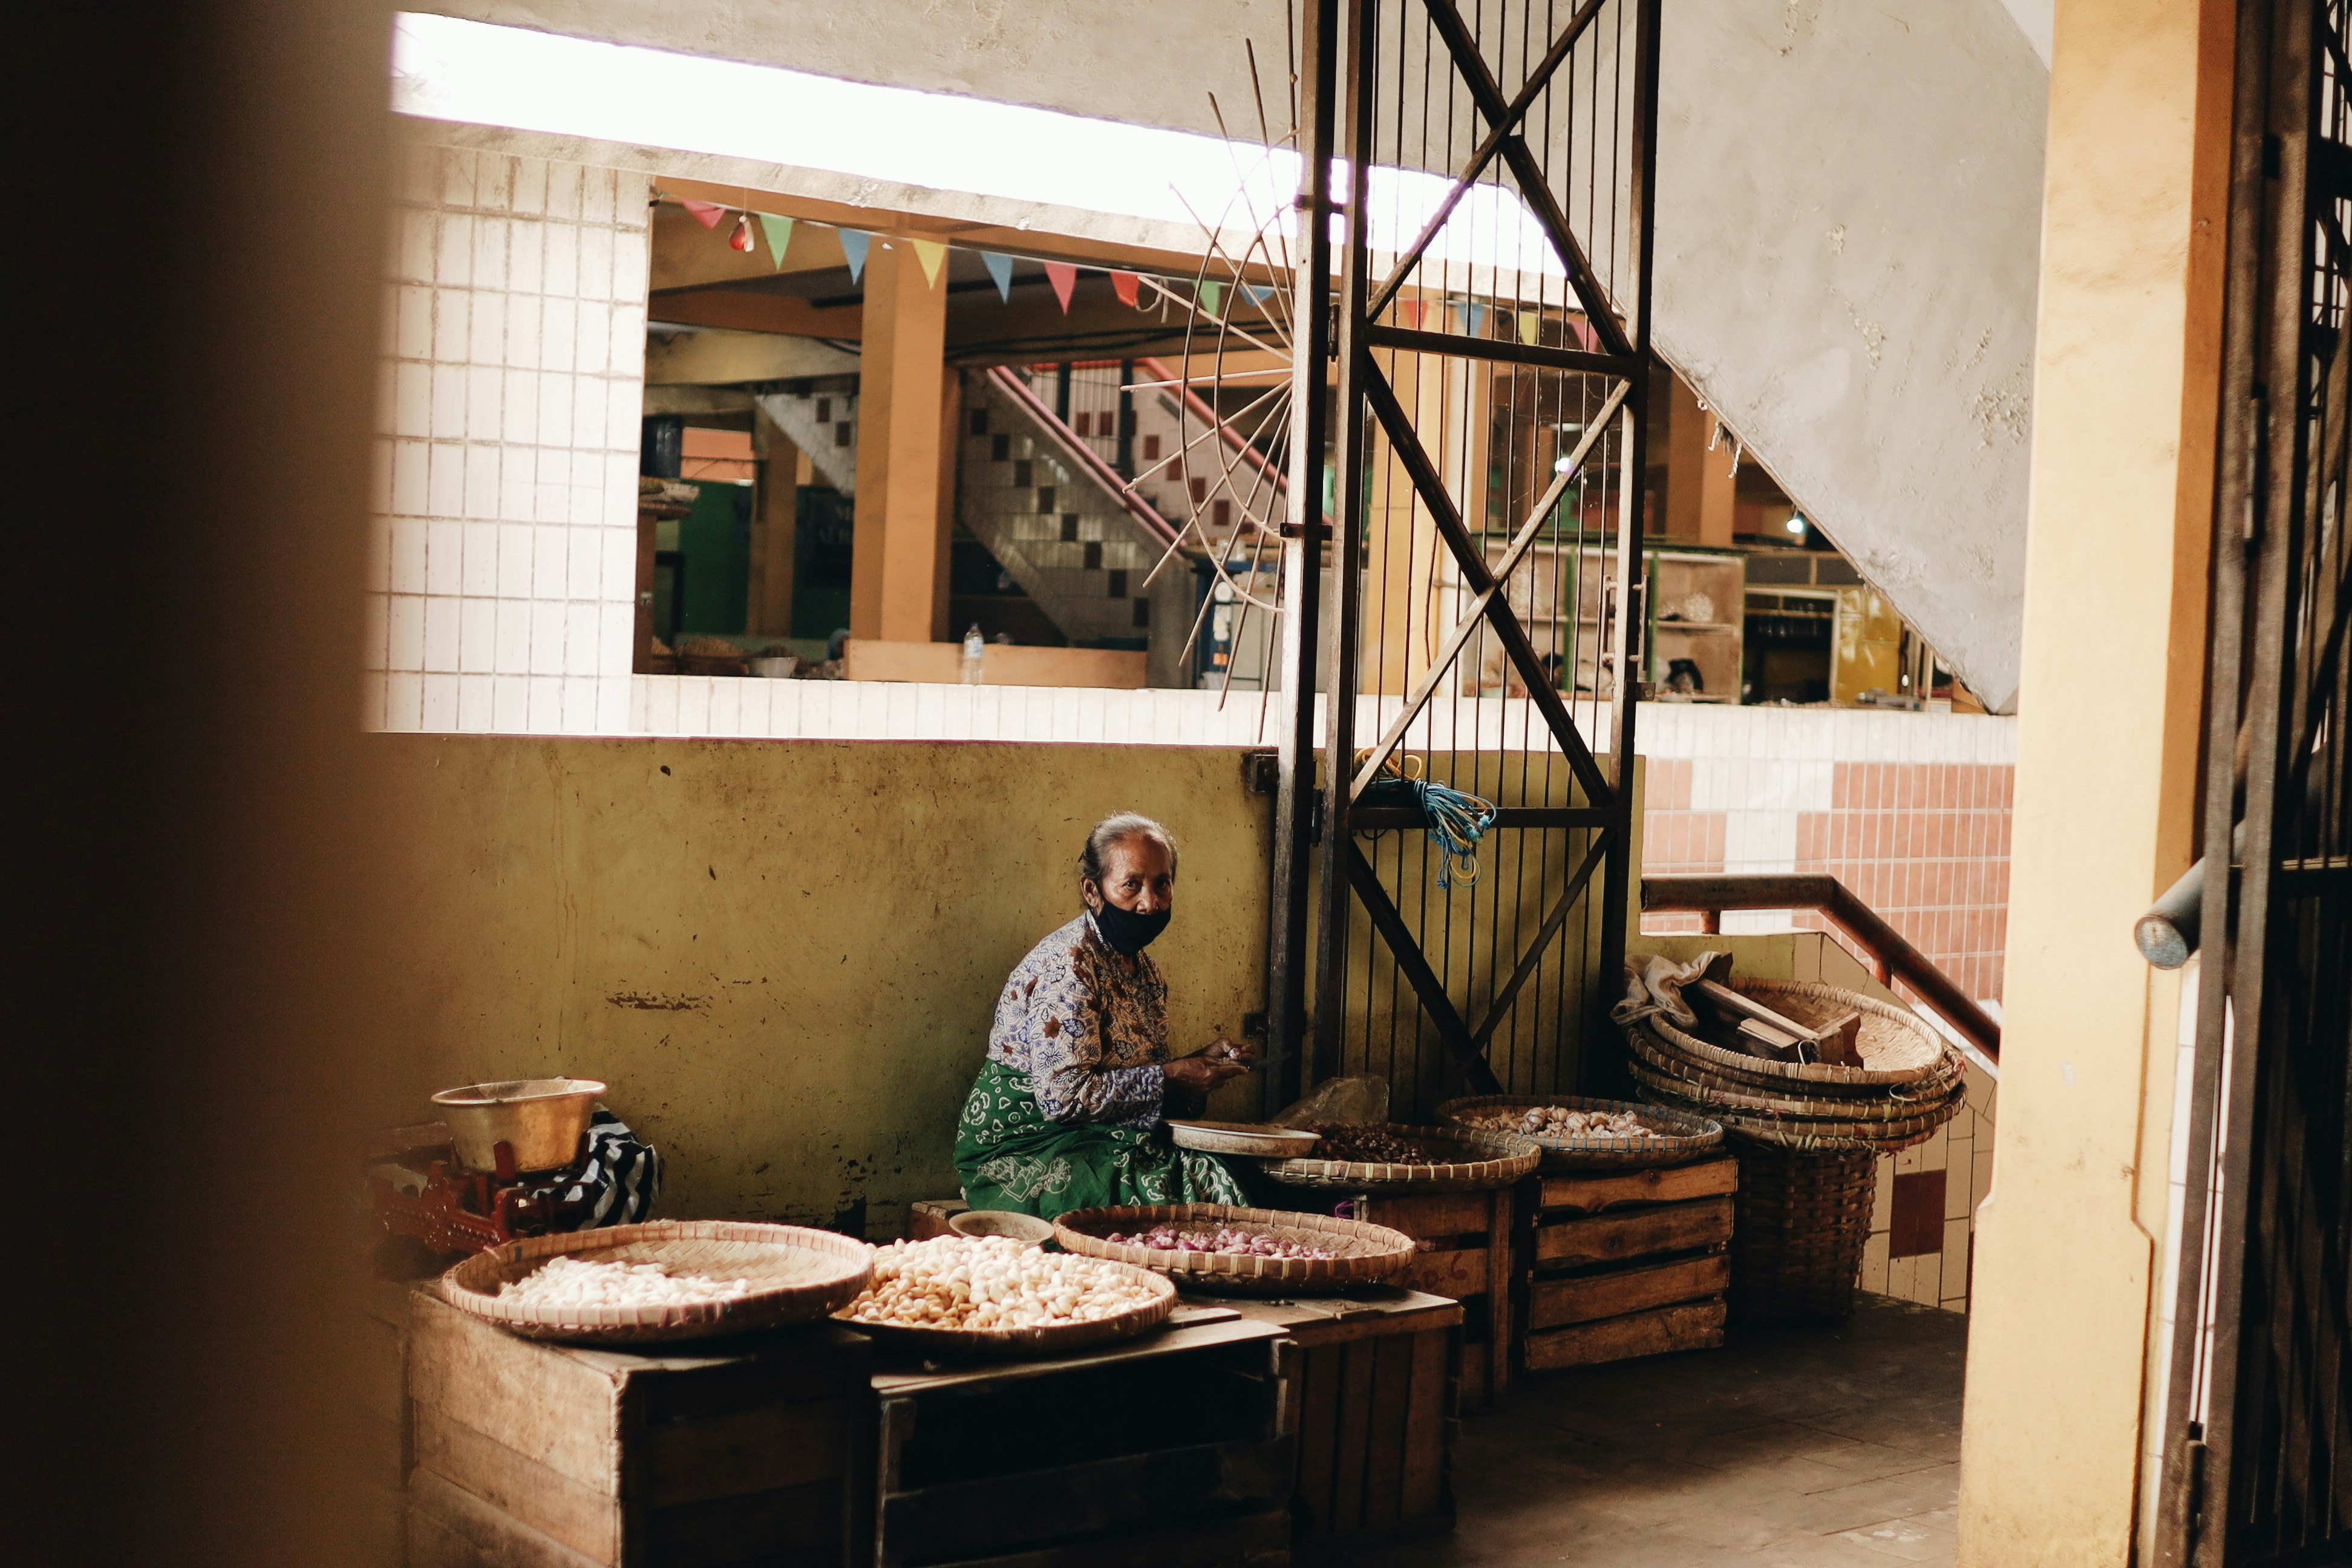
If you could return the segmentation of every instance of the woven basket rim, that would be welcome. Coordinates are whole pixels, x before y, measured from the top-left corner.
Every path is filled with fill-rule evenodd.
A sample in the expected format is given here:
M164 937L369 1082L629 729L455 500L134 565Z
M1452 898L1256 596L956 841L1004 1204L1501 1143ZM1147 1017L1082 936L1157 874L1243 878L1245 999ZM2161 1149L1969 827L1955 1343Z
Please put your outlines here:
M1463 1145L1490 1151L1491 1157L1478 1161L1420 1163L1351 1162L1306 1157L1267 1162L1261 1167L1270 1178L1291 1184L1335 1187L1356 1191L1383 1188L1478 1188L1507 1185L1536 1169L1544 1151L1533 1138L1454 1126L1417 1126L1387 1122L1369 1123L1404 1137Z
M1706 1104L1725 1109L1861 1122L1905 1121L1929 1113L1963 1090L1956 1080L1931 1098L1911 1099L1896 1094L1862 1099L1824 1100L1790 1094L1773 1094L1744 1081L1725 1082L1708 1069L1693 1066L1637 1039L1628 1042L1636 1058L1654 1073L1691 1086Z
M1692 1131L1642 1139L1578 1138L1530 1133L1511 1134L1533 1139L1543 1150L1583 1153L1659 1152L1697 1152L1721 1142L1721 1126L1709 1119L1688 1110L1640 1101L1573 1096L1543 1097L1491 1095L1458 1098L1443 1102L1436 1108L1441 1118L1467 1131L1501 1131L1469 1127L1460 1120L1465 1113L1490 1108L1594 1110L1645 1115L1689 1126Z
M1792 995L1810 1000L1827 1000L1842 1010L1851 1008L1895 1025L1900 1033L1914 1037L1928 1054L1916 1065L1889 1068L1777 1062L1727 1051L1693 1037L1654 1013L1641 1021L1668 1037L1677 1048L1725 1065L1759 1070L1789 1079L1857 1084L1894 1084L1925 1078L1938 1069L1947 1055L1958 1056L1958 1051L1912 1011L1856 992L1822 983L1733 976L1732 988L1764 1000L1772 995Z
M1630 1047L1646 1047L1695 1075L1705 1075L1707 1079L1790 1098L1815 1098L1833 1102L1937 1096L1964 1081L1967 1061L1957 1050L1949 1051L1938 1069L1914 1079L1885 1083L1813 1079L1794 1080L1774 1070L1786 1065L1709 1047L1703 1057L1676 1043L1684 1037L1637 1026L1626 1032Z
M1872 1150L1891 1154L1922 1142L1957 1114L1964 1101L1955 1095L1934 1111L1900 1122L1881 1122L1868 1127L1852 1121L1778 1115L1770 1112L1747 1112L1694 1100L1723 1124L1727 1138L1806 1150ZM1678 1098L1676 1090L1692 1088L1679 1080L1664 1079L1637 1062L1629 1064L1638 1082L1671 1099Z
M846 1309L834 1312L832 1321L883 1342L926 1349L949 1355L1003 1358L1062 1352L1139 1335L1166 1321L1177 1303L1176 1288L1164 1275L1112 1258L1093 1258L1089 1260L1115 1269L1141 1283L1153 1293L1154 1300L1113 1316L1082 1322L1029 1328L981 1330L886 1324L862 1321L847 1315Z
M1182 1277L1185 1281L1235 1285L1261 1282L1290 1289L1360 1284L1388 1277L1409 1262L1417 1247L1412 1237L1390 1227L1338 1216L1233 1205L1188 1204L1109 1206L1070 1211L1055 1219L1055 1238L1065 1250ZM1237 1229L1339 1238L1364 1243L1370 1250L1326 1259L1270 1258L1177 1251L1110 1242L1096 1232L1149 1227L1158 1224L1228 1226Z
M442 1276L443 1297L461 1311L530 1337L587 1341L634 1342L694 1338L819 1319L864 1290L872 1279L874 1248L865 1242L833 1232L762 1222L659 1220L525 1238L483 1251L455 1265ZM557 1257L589 1257L616 1248L717 1241L802 1252L835 1259L838 1266L814 1279L761 1289L730 1300L654 1306L560 1308L523 1304L499 1297L497 1286L526 1276Z

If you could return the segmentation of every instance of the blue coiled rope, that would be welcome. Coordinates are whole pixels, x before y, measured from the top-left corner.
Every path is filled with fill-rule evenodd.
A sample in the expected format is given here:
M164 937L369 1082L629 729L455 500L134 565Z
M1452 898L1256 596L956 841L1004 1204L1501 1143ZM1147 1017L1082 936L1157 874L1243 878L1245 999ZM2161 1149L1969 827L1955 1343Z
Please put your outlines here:
M1496 806L1484 799L1434 782L1384 773L1367 787L1361 801L1367 805L1414 805L1422 814L1430 837L1442 850L1436 882L1442 890L1475 883L1480 872L1477 846L1496 819Z

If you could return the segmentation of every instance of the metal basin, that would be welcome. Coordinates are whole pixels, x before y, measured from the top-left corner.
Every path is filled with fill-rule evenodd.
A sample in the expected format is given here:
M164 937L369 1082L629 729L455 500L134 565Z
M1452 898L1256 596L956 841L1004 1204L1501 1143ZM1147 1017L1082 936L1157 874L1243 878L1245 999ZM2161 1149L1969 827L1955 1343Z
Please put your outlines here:
M502 1177L566 1168L576 1161L598 1097L608 1086L597 1080L549 1078L481 1083L444 1090L431 1097L450 1131L458 1163L469 1170ZM509 1159L502 1167L499 1145L508 1146Z

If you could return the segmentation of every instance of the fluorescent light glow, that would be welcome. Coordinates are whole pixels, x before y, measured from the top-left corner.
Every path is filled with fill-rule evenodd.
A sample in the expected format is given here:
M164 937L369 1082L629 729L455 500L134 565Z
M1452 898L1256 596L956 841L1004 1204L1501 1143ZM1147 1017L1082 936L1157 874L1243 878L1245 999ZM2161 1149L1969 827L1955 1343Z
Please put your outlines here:
M842 80L805 72L406 12L395 18L391 106L409 116L730 157L949 192L1151 220L1194 233L1204 221L1231 236L1287 223L1300 163L1295 153L1024 106ZM1432 258L1562 277L1548 242L1516 193L1491 183L1474 188L1429 251ZM1449 183L1439 175L1376 166L1371 177L1372 247L1391 251L1410 241L1444 197Z
M1805 532L1807 525L1806 521L1801 513L1792 513L1785 524L1790 534L1801 536Z

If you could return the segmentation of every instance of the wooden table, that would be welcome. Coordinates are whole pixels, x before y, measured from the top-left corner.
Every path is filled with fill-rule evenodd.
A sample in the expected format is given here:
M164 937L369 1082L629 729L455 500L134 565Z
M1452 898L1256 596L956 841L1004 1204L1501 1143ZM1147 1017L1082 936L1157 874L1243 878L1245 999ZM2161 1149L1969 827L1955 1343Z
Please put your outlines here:
M1059 1356L1009 1362L931 1363L882 1346L870 1384L877 1407L870 1559L876 1565L989 1563L991 1568L1274 1568L1289 1561L1294 1445L1286 1417L1296 1351L1279 1324L1255 1321L1227 1306L1184 1304L1168 1328L1144 1338Z
M1458 1425L1454 1384L1464 1308L1456 1300L1409 1289L1383 1288L1345 1297L1274 1300L1188 1296L1187 1300L1217 1300L1252 1321L1277 1327L1298 1350L1297 1368L1287 1391L1289 1428L1298 1435L1294 1504L1297 1545L1304 1555L1450 1529L1455 1518L1449 1474L1452 1440Z

